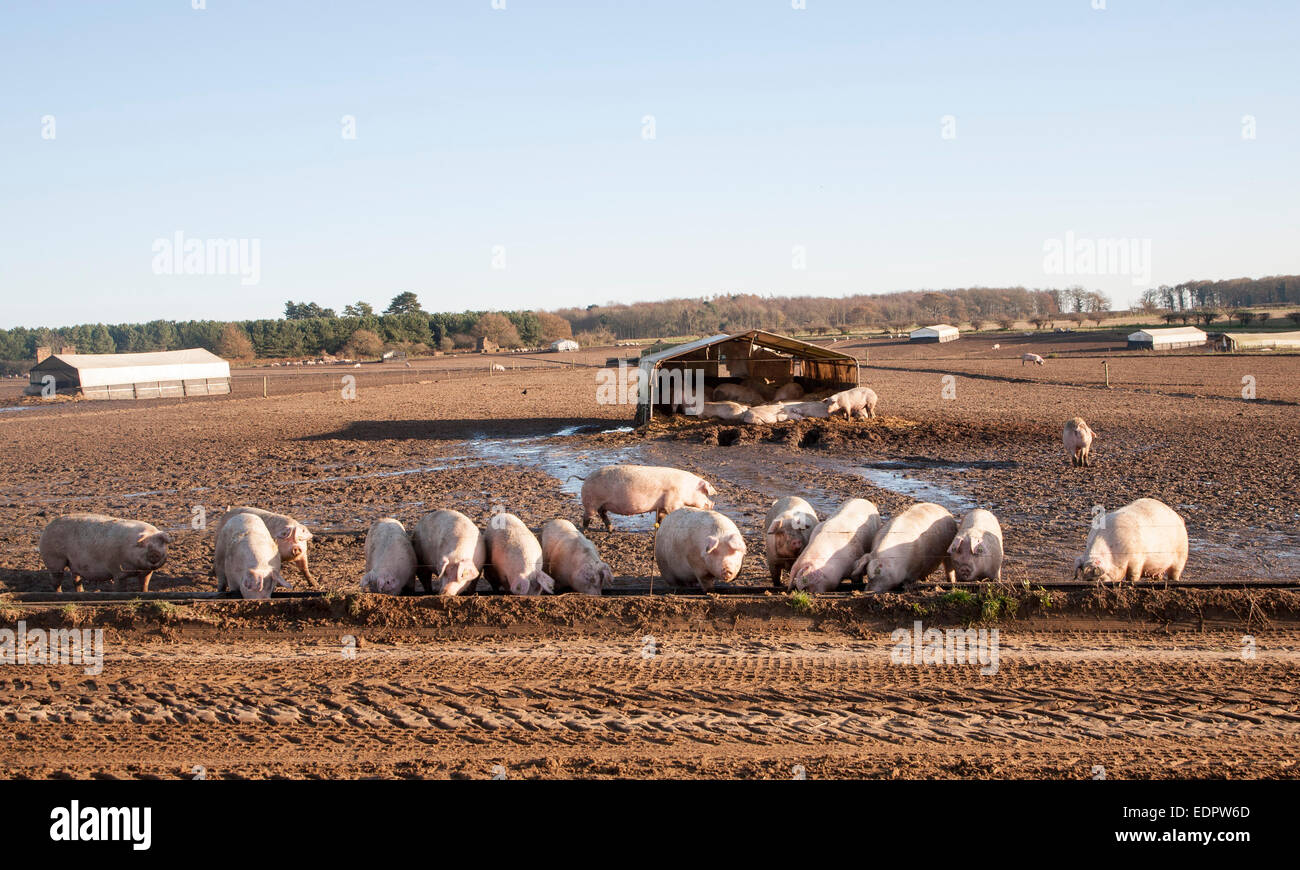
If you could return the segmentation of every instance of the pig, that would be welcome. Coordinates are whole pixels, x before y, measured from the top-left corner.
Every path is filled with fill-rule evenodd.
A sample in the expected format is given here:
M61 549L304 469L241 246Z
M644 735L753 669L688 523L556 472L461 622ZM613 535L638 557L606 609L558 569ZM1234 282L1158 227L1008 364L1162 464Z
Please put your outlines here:
M765 537L765 552L771 580L773 586L780 586L782 571L791 569L795 560L807 544L813 530L819 521L815 511L807 501L797 496L788 496L774 501L764 521Z
M870 549L880 527L880 515L875 505L868 500L856 498L847 501L829 518L815 526L807 543L791 567L788 587L815 592L833 591L847 577L858 559Z
M734 522L717 511L684 507L667 514L655 536L655 559L663 579L676 586L694 580L706 592L711 592L716 581L727 582L739 575L746 549L744 540Z
M743 384L724 383L717 386L713 391L712 397L715 402L728 401L734 401L746 405L759 405L764 403L765 399L757 390Z
M583 529L588 528L592 519L598 515L605 523L607 530L613 530L608 514L632 515L656 511L656 529L667 514L681 507L692 507L711 510L714 505L710 497L716 495L716 489L708 482L689 472L668 467L629 465L612 465L601 468L585 479L580 493L584 512Z
M951 577L952 571L948 549L957 531L957 522L946 509L934 503L918 503L891 519L881 530L869 552L861 558L854 568L854 576L863 576L869 592L885 591L922 580L942 563Z
M609 565L601 560L595 545L583 535L569 520L555 519L546 524L542 530L541 541L544 570L554 579L557 586L569 588L589 596L600 596L604 587L612 582L613 574Z
M232 592L237 589L245 599L269 599L277 587L293 588L283 578L281 571L282 566L279 548L263 520L254 513L239 512L225 518L218 535L217 552L214 567L218 593Z
M277 543L282 563L293 565L303 576L309 587L315 588L317 584L308 566L308 543L313 537L310 531L298 521L286 515L246 506L232 508L228 508L217 522L215 532L220 548L220 531L227 519L238 513L251 513L261 518ZM221 558L218 552L216 559Z
M517 516L507 513L498 513L489 520L488 527L484 534L487 556L483 574L494 590L500 592L503 586L513 595L534 595L554 592L554 579L543 570L543 550L536 537Z
M152 575L167 559L167 546L173 542L172 536L145 522L121 519L95 514L78 513L55 518L44 528L37 549L47 569L54 578L55 591L65 591L70 578L77 592L83 592L83 581L97 582L113 579L116 591L125 591L126 577L141 576L141 590L147 593Z
M505 372L506 370L504 365L500 364L493 364L491 367L491 373Z
M804 398L804 388L797 382L792 381L783 385L777 389L773 396L773 400L778 402L795 401Z
M820 401L785 402L784 407L785 414L791 419L797 420L804 419L824 419L830 417L830 412L826 404Z
M968 513L957 528L956 535L948 548L948 580L953 583L958 579L966 582L987 579L1000 582L1003 556L1003 537L999 522L991 512L981 509L975 509Z
M437 510L424 515L416 525L412 541L417 557L417 576L426 593L435 592L432 581L436 577L438 594L453 596L473 592L487 558L485 541L478 528L466 515L454 510Z
M1082 418L1076 417L1066 423L1063 430L1063 443L1073 467L1084 467L1092 464L1090 451L1095 435L1086 422Z
M1022 362L1022 368L1025 364L1030 363L1035 364L1040 366L1044 365L1044 359L1039 355L1029 352L1022 354L1021 358Z
M744 414L749 410L749 406L731 401L709 402L703 403L700 415L700 419L716 419L726 422L735 422L740 421Z
M752 406L741 418L741 422L748 425L762 424L769 425L790 420L790 416L786 411L784 405L772 403Z
M864 386L836 393L825 400L829 416L833 416L838 412L842 412L846 418L851 419L856 416L861 416L864 420L875 416L875 409L878 402L878 398L874 391Z
M416 552L402 524L394 518L383 518L372 523L365 540L366 571L360 582L361 590L396 595L414 587L417 563Z
M1088 537L1084 553L1075 560L1075 579L1098 582L1136 581L1143 576L1163 577L1169 582L1177 582L1183 573L1188 555L1188 537L1184 521L1174 510L1156 499L1143 498L1103 515L1095 523Z

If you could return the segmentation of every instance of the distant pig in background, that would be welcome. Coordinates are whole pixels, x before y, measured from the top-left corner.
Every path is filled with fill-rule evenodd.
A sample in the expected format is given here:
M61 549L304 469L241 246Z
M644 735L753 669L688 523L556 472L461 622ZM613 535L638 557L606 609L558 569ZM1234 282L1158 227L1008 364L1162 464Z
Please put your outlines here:
M710 497L717 493L710 483L689 472L668 467L629 465L611 465L599 469L586 478L581 490L581 499L584 511L583 528L588 528L592 519L599 516L609 530L613 531L608 514L632 515L656 511L656 527L667 514L682 507L712 509L714 505Z
M391 595L397 595L414 587L417 562L415 550L402 524L394 518L383 518L372 523L365 540L366 571L360 582L361 590Z
M729 582L739 574L746 550L744 540L734 522L719 512L686 507L672 512L662 522L655 536L655 560L662 576L669 584L682 585L694 580L706 592L711 591L716 582Z
M1021 358L1022 360L1022 367L1026 364L1035 364L1040 366L1044 365L1044 359L1039 355L1032 353L1024 353Z
M269 599L276 587L292 588L282 577L279 549L262 519L255 514L240 512L226 518L218 537L217 557L214 566L218 593L224 593L238 590L245 599Z
M302 523L287 515L247 506L228 508L213 527L220 548L220 531L228 518L241 513L248 513L258 516L263 522L277 544L282 563L294 566L303 576L309 587L316 587L316 582L308 567L308 543L313 537L311 533ZM216 553L215 560L220 560L221 554Z
M1137 581L1143 576L1163 577L1169 582L1177 582L1184 571L1189 551L1188 537L1184 521L1173 509L1156 499L1142 498L1099 517L1089 534L1084 553L1075 560L1075 578L1095 582Z
M990 511L975 508L964 517L948 550L949 581L1001 580L1001 567L1003 559L1003 537L999 522Z
M544 570L553 578L559 587L566 587L587 595L598 596L613 580L612 568L600 558L595 545L580 532L569 520L555 518L543 527L541 538Z
M1063 430L1063 442L1066 451L1070 456L1072 467L1088 466L1092 464L1090 449L1095 435L1088 425L1082 418L1076 417L1066 423Z
M764 523L765 535L765 552L772 584L780 586L782 571L790 570L796 559L806 546L814 528L819 521L814 509L806 500L797 496L787 496L774 501L766 516Z
M166 560L168 545L173 542L172 536L145 522L119 519L103 515L82 513L59 517L51 521L42 532L38 547L41 558L54 579L56 593L71 579L77 592L83 592L83 581L98 582L113 579L117 591L124 591L124 582L128 577L141 576L142 591L147 593L152 575Z

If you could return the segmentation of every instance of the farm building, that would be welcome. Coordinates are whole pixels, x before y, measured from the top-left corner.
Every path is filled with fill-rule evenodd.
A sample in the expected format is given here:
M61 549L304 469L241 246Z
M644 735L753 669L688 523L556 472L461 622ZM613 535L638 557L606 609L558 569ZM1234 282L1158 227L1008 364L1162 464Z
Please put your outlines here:
M637 425L647 424L655 412L670 413L670 393L683 385L702 385L705 401L709 400L712 390L721 383L741 383L752 378L761 378L777 384L797 382L809 393L852 388L859 385L858 361L852 356L820 346L760 330L732 334L719 334L643 356L638 363L638 383L649 385L638 396Z
M1178 327L1174 328L1158 328L1144 329L1127 335L1127 348L1132 349L1165 350L1201 346L1205 344L1208 335L1202 330L1195 327Z
M1256 333L1224 333L1221 340L1221 347L1226 350L1245 350L1270 348L1300 350L1300 332L1258 332Z
M575 341L571 339L561 339L550 344L550 349L555 352L574 352L579 350L579 344Z
M916 342L926 342L943 343L959 339L959 332L957 328L946 324L938 324L915 329L909 335L909 341Z
M500 346L496 343L484 337L479 337L476 342L476 351L483 353L496 353L500 351Z
M165 352L118 354L54 354L30 369L27 395L41 395L47 377L52 377L55 390L59 393L81 393L86 399L137 399L226 394L230 392L230 368L226 361L202 348Z

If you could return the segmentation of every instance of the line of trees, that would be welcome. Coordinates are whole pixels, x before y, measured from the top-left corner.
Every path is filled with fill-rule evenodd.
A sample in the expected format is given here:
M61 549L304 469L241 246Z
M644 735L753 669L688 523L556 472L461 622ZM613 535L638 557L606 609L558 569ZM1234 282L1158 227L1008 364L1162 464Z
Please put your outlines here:
M993 288L983 287L830 297L761 296L749 293L626 304L594 305L550 311L467 311L459 313L426 313L412 290L396 294L382 314L364 300L344 307L341 315L314 302L286 302L283 318L242 321L156 321L132 324L84 324L70 327L0 330L0 360L32 360L37 346L74 346L82 353L142 352L202 347L231 359L303 357L325 353L360 358L376 356L385 348L404 348L413 353L472 348L480 337L504 347L535 347L571 336L584 345L608 344L616 340L698 335L760 328L805 334L877 329L900 331L924 323L949 322L985 328L1028 322L1041 328L1056 320L1099 321L1112 307L1106 294L1077 286L1060 289ZM1300 304L1300 275L1223 281L1193 281L1150 289L1141 297L1140 309L1169 320L1196 320L1202 312L1241 314L1244 306Z

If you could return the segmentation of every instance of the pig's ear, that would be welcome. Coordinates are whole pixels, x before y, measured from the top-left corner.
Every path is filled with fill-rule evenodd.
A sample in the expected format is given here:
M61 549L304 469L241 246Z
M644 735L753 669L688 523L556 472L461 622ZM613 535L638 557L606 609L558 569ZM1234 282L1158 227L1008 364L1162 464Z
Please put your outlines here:
M174 543L174 537L168 532L161 532L159 536L161 541L165 545L170 545Z
M973 541L971 545L971 552L976 555L982 554L984 551L984 540L982 536L978 539Z
M775 534L779 530L780 526L780 520L775 518L766 530L766 534Z
M440 578L444 577L447 568L450 561L449 556L444 556L441 562L435 575Z
M294 528L290 526L286 526L281 532L278 537L285 540L296 540L296 532Z
M542 571L537 572L537 580L540 587L546 594L554 594L554 579Z
M705 552L711 553L718 547L719 539L715 536L709 536L706 540L706 545Z

